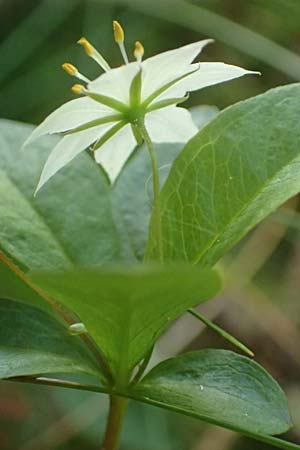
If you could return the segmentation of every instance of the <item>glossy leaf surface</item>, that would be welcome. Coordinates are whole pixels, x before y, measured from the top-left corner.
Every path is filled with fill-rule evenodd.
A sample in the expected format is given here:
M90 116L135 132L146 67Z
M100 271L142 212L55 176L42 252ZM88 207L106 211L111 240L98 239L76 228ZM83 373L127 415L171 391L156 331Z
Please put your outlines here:
M166 260L185 260L203 265L211 266L252 228L290 197L298 193L300 186L300 129L298 125L298 119L300 112L300 85L296 84L275 89L229 108L223 112L188 143L175 162L161 194L162 228L163 253ZM153 223L151 224L147 255L149 259L156 259L158 252Z
M139 384L134 387L130 394L136 399L198 418L231 429L254 435L271 435L284 433L291 427L291 421L285 396L278 384L264 369L251 359L229 351L221 350L206 349L200 351L192 352L164 361L150 371Z

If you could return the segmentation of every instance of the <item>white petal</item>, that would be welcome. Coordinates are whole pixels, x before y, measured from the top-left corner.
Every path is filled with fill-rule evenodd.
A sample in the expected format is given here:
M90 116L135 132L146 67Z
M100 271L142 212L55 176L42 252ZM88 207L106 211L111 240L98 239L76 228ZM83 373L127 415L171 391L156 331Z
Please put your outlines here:
M157 55L146 60L142 63L143 73L143 82L142 99L145 99L157 89L176 77L181 75L186 72L187 68L190 64L201 51L203 47L213 41L209 40L204 40L181 47L177 49L165 52ZM127 104L129 100L130 85L134 77L140 69L140 64L135 62L112 70L102 75L88 85L89 90L93 92L97 92L114 98Z
M212 40L203 40L176 49L159 54L146 60L142 63L143 71L143 80L142 99L146 98L159 88L175 78L182 75L186 72L187 68L193 61L206 45L212 42Z
M147 114L145 120L145 124L149 134L153 142L186 142L199 131L194 123L188 110L178 107L172 106L158 110L157 110Z
M216 62L205 62L199 64L199 69L172 87L159 97L156 100L156 101L168 98L185 96L186 92L190 92L202 89L206 87L224 82L250 74L258 74L258 72L248 71L240 67ZM196 69L198 64L193 65Z
M105 143L99 150L95 152L95 158L98 163L102 165L108 176L112 184L115 181L124 165L130 155L134 150L136 146L136 141L133 135L130 125L127 125L123 128Z
M99 127L92 128L78 133L76 133L69 135L63 138L52 151L49 156L44 167L35 193L55 174L66 165L80 153L90 146L94 142L104 134L111 126L111 124L106 124Z
M24 144L23 147L27 146L42 135L62 132L73 129L90 121L116 113L113 110L90 99L91 98L84 98L76 99L66 103L52 113L38 126L28 138Z
M88 84L88 88L91 92L95 92L104 95L109 96L122 102L128 105L129 99L130 86L133 79L140 69L140 65L136 62L123 66L110 70Z

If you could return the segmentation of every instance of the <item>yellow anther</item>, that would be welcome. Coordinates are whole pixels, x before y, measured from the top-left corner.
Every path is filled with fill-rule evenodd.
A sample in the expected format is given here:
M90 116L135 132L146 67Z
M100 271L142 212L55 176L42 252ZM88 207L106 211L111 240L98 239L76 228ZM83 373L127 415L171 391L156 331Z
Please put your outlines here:
M144 55L144 48L141 42L137 41L135 44L134 54L135 58L139 61L141 61Z
M78 44L82 45L85 51L88 56L92 56L95 52L95 50L94 48L89 42L86 38L82 37L82 38L78 40Z
M124 32L124 31L122 27L118 21L113 21L114 38L119 47L123 58L125 62L125 64L128 64L129 63L128 58L125 47L124 42L124 37L125 39Z
M94 59L103 69L106 72L110 70L110 66L100 53L94 48L86 38L82 37L83 38L79 39L78 44L82 45L87 55Z
M76 85L73 85L71 89L73 93L77 94L78 95L85 93L85 87L83 85L79 84L74 84Z
M68 74L72 76L76 76L78 72L77 68L73 65L70 63L66 63L62 64L62 69Z
M116 43L120 43L124 42L124 31L122 27L119 22L115 20L113 22L114 38L116 42Z

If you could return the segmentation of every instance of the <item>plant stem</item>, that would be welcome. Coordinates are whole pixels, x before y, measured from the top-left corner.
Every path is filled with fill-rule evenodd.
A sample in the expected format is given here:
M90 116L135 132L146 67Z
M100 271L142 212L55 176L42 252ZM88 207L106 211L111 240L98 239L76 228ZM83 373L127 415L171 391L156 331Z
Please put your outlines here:
M119 447L119 443L122 427L123 422L128 402L128 400L124 398L114 395L110 395L110 402L109 413L106 431L104 441L101 450L117 450Z
M153 204L153 220L155 225L157 244L158 254L159 260L162 264L163 260L162 233L161 228L161 216L160 193L160 183L159 178L158 169L154 147L148 132L145 126L144 120L140 119L138 123L138 127L148 149L150 157L152 169L153 189L153 195L154 199Z

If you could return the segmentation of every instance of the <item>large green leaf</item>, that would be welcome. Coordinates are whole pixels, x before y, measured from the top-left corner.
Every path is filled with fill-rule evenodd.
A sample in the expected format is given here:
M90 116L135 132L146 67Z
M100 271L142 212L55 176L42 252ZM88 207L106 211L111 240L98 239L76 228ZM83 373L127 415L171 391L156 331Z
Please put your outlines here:
M278 384L264 369L252 360L229 351L207 349L186 354L162 362L148 373L141 382L130 391L129 395L138 400L199 418L205 421L242 432L252 437L273 443L265 435L282 434L291 427L291 421L285 396ZM281 448L300 448L298 446L288 443Z
M97 362L89 350L77 336L69 336L67 328L58 322L49 315L37 308L14 301L1 299L0 304L0 378L7 378L19 376L61 373L84 373L95 376L106 383Z
M0 180L0 248L20 266L26 269L53 267L70 267L74 265L100 264L119 257L121 246L113 219L108 188L104 178L90 157L84 154L75 159L68 167L50 181L48 185L35 199L33 193L44 162L47 155L55 143L57 138L47 138L39 142L26 151L21 152L20 148L27 135L32 131L32 127L8 121L0 121L0 155L1 159Z
M300 188L300 130L298 123L300 112L300 85L296 84L272 90L267 93L231 107L223 112L188 143L175 162L161 194L161 224L163 253L166 260L184 260L211 266L253 227L287 199L297 193ZM148 244L148 258L153 259L157 254L157 241L154 222L150 228L150 238Z
M220 287L219 277L216 273L207 269L203 270L192 266L166 267L148 267L142 265L125 269L96 269L76 270L56 273L51 271L33 273L30 278L45 292L75 312L86 327L89 333L101 350L112 370L119 384L127 383L127 378L134 367L146 354L169 323L182 314L188 308L196 305L214 296Z

